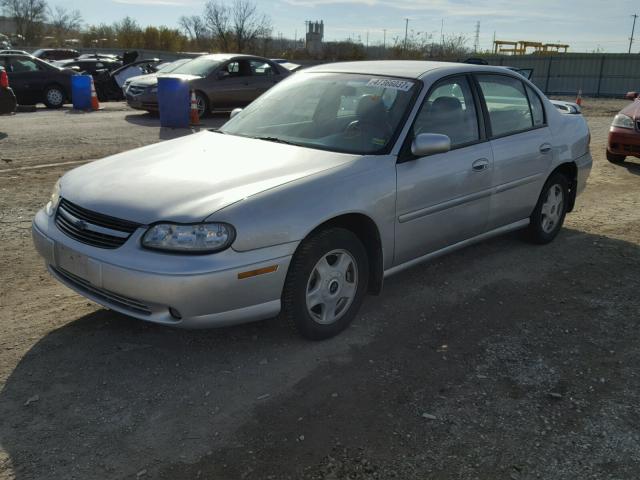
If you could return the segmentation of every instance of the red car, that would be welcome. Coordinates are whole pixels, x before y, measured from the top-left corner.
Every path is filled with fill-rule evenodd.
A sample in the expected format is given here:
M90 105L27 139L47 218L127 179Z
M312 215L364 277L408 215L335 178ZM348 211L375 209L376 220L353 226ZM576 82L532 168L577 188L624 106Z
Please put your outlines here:
M637 92L630 92L625 97L633 100L633 102L623 109L615 116L610 128L606 156L609 161L615 163L622 163L628 155L640 158L640 98Z

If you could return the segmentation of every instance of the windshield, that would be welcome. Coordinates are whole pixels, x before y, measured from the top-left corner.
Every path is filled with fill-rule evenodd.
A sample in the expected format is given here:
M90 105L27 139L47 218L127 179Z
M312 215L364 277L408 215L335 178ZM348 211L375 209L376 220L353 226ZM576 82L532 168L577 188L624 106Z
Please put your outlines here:
M223 126L220 131L224 133L256 138L339 152L363 154L381 152L387 148L399 127L418 88L414 80L369 75L325 73L298 73L269 90Z
M176 61L162 65L157 71L159 73L166 73L175 71L178 68L186 63L191 61L193 59L181 59Z
M187 62L181 65L173 71L173 73L195 75L205 77L214 71L221 62L205 57L200 57Z

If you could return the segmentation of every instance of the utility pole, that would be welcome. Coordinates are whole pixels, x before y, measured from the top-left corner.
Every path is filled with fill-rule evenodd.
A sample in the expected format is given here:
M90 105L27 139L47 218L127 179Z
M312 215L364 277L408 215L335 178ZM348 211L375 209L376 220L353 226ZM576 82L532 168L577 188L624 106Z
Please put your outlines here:
M629 46L629 50L628 53L630 54L632 49L632 45L634 40L634 36L635 30L636 21L639 15L638 14L634 14L630 16L634 17L633 18L633 24L632 29Z
M408 28L409 18L405 18L406 23L405 24L405 31L404 48L405 53L407 49L408 32Z
M474 53L477 53L479 47L480 27L480 21L477 21L475 30L474 47Z
M386 52L386 29L383 29L383 52Z

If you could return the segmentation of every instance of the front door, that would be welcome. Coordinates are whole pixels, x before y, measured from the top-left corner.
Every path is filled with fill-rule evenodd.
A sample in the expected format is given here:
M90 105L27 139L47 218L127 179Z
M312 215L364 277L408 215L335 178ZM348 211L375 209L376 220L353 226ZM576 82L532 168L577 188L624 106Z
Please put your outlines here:
M37 62L27 57L21 56L6 56L6 70L8 74L10 85L15 93L19 103L26 104L35 103L41 99L44 84L43 79L44 74Z
M394 264L397 265L486 232L490 205L493 157L490 144L485 140L478 121L478 106L466 76L446 78L434 86L423 104L409 133L409 140L421 133L437 133L449 136L451 143L451 151L419 158L401 157L397 166L397 193L396 238Z
M250 65L248 60L244 59L229 61L226 65L221 67L222 72L226 72L226 76L222 77L218 76L218 71L213 74L215 79L210 84L210 90L207 92L213 109L231 109L248 105L256 96L255 88L252 83L252 74Z

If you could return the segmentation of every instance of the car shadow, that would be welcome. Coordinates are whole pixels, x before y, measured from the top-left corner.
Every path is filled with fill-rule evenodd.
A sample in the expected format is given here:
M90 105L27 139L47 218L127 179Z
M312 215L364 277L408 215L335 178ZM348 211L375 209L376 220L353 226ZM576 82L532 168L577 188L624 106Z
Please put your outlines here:
M612 258L640 258L640 248L633 244L566 228L555 242L544 247L527 245L512 234L472 246L390 278L381 297L370 297L351 329L330 341L315 343L301 340L276 319L221 329L189 331L152 325L101 309L70 322L46 334L20 360L0 393L0 444L9 457L3 463L18 480L37 478L119 478L133 476L149 464L198 461L211 447L219 432L237 423L244 412L264 404L327 358L342 358L345 364L352 345L382 338L401 328L415 312L447 309L446 296L474 291L464 283L464 272L474 264L499 282L513 282L515 262L520 262L527 282L544 287L562 268L564 277L580 278L587 258L593 270L611 271ZM498 308L490 321L507 326L513 322L513 309ZM537 297L524 295L516 300L523 309L538 308ZM481 293L483 304L497 303L498 290ZM479 337L490 335L481 327L488 317L477 315Z
M2 140L6 138L8 138L8 134L3 132L0 132L0 140Z
M639 161L630 161L628 158L624 163L620 164L624 167L632 174L636 175L640 175L640 163L637 162Z
M139 113L137 114L130 114L125 116L125 120L132 124L146 127L159 128L159 139L166 140L176 138L207 129L216 129L222 126L229 118L229 114L213 114L200 121L200 125L187 128L178 128L162 127L159 116L148 113Z

